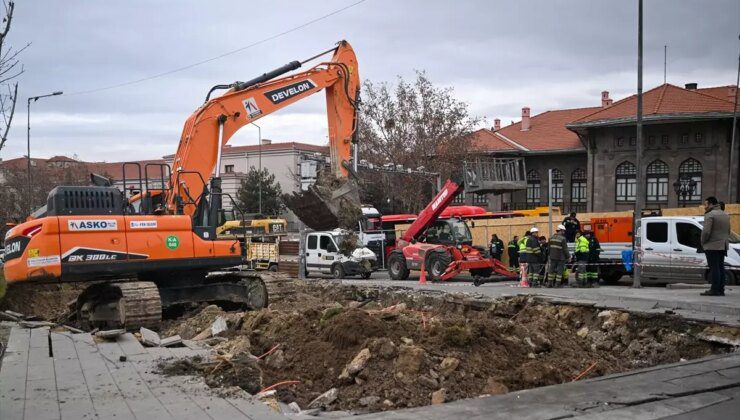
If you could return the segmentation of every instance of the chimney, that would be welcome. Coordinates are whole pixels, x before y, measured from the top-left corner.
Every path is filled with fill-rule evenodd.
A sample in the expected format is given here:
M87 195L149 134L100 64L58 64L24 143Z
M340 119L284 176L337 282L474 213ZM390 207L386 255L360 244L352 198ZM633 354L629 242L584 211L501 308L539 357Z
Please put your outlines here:
M735 86L729 86L728 89L728 98L727 96L728 101L733 102L733 103L736 101L737 97L737 87Z
M612 105L613 104L613 100L609 98L609 92L607 91L602 91L601 96L601 104L602 108L606 108Z
M500 130L501 126L501 120L497 118L497 119L494 120L494 124L493 129L495 131Z
M685 85L685 89L690 90L695 90L698 88L698 84L696 83L686 83Z
M521 131L528 131L530 128L531 123L530 120L530 108L528 107L524 107L523 106L522 111Z
M272 140L270 139L264 139L263 137L262 141L262 145L268 145L272 144Z

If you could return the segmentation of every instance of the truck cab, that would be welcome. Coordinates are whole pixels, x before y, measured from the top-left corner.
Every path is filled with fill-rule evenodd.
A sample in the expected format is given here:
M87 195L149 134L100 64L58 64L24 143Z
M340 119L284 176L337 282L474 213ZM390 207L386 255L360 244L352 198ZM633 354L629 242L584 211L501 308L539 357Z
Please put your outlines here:
M312 275L331 274L334 278L341 279L347 276L358 275L364 278L369 278L372 272L378 269L378 260L374 252L358 243L354 246L347 241L357 240L348 232L337 229L332 231L318 231L308 233L304 242L304 251L306 264L306 278Z
M704 219L703 215L692 217L652 217L641 219L637 229L635 248L638 260L642 265L642 279L646 282L666 283L673 282L704 282L708 277L708 270L706 258L701 249L700 243ZM726 284L737 284L740 274L740 236L731 231L729 248L725 261Z

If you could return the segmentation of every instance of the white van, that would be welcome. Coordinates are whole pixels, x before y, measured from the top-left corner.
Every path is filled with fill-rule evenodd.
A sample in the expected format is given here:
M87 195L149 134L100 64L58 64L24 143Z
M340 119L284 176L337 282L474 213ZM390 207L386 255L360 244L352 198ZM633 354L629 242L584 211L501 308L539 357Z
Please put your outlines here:
M702 215L694 217L648 217L641 219L638 226L635 245L638 260L642 265L642 282L666 283L675 282L708 282L708 269L705 255L700 250L700 241L704 218ZM725 259L726 284L737 284L740 279L740 236L732 232L730 238L730 246Z
M340 279L346 276L359 275L365 279L369 278L373 271L378 269L378 260L375 254L369 248L361 246L356 248L348 255L339 252L340 246L347 236L347 232L337 229L332 231L321 231L308 233L304 242L304 250L306 270L306 276L322 274L330 274L335 278Z

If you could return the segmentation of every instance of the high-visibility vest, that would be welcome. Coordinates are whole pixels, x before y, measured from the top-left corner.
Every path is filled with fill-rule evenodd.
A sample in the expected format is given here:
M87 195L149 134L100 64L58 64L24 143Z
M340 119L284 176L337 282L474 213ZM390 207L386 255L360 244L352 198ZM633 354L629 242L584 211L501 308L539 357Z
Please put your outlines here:
M527 253L529 252L526 247L526 243L528 238L528 236L525 236L521 238L518 243L519 251L520 255L522 253Z
M583 235L576 239L576 252L579 253L586 253L586 255L589 251L589 240Z

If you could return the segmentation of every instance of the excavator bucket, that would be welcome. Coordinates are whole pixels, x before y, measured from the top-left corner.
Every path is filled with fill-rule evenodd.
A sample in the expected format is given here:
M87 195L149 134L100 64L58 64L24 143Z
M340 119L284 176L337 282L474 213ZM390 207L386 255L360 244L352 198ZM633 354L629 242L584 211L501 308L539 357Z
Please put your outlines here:
M362 214L359 197L359 189L355 180L347 179L343 183L331 182L335 185L310 185L307 191L295 192L289 195L284 195L283 199L287 207L308 227L315 230L330 230L338 228L354 229Z

